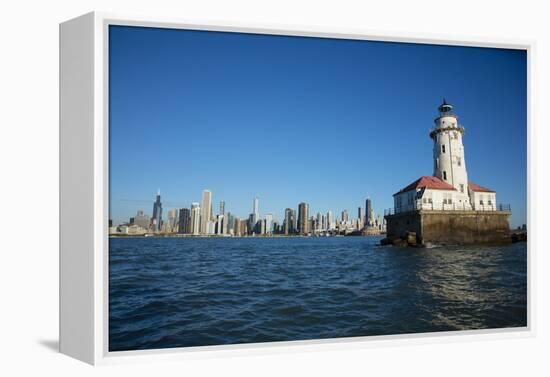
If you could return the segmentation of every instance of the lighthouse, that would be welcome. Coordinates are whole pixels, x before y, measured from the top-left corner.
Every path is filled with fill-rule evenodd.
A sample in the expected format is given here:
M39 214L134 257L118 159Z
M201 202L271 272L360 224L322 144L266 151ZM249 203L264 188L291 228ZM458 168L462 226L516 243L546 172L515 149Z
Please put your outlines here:
M470 201L468 191L468 177L466 166L464 147L463 143L464 127L459 124L457 115L453 111L453 106L447 103L444 99L442 104L438 108L439 114L434 120L435 126L430 132L430 136L434 142L433 151L433 176L438 178L454 187L456 191L454 194L455 202L463 208L470 208Z
M394 194L394 208L387 210L385 217L387 224L387 240L400 240L408 234L407 239L411 239L410 235L419 242L462 243L492 242L509 241L508 233L509 229L508 218L511 214L509 205L496 205L496 191L469 181L465 158L463 139L465 131L451 105L444 100L438 110L433 126L428 134L433 141L433 174L429 176L422 176Z

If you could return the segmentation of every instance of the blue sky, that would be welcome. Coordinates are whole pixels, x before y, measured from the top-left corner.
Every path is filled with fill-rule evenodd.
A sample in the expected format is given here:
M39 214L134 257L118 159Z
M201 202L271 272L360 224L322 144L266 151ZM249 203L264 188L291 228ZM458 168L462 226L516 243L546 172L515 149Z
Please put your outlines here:
M513 211L511 226L526 223L526 171L527 141L526 55L524 51L512 50L261 35L149 28L110 26L110 215L115 223L126 221L142 207L150 216L157 188L161 190L164 212L171 208L189 207L191 202L200 202L202 189L211 189L216 211L220 200L226 201L226 210L244 218L252 211L253 196L260 197L260 213L272 213L281 221L286 207L296 208L301 200L310 203L310 213L333 211L337 216L346 208L354 217L369 195L378 214L393 206L392 194L422 175L432 175L432 142L428 135L443 97L452 104L466 130L464 141L469 180L496 190L498 203L510 203Z

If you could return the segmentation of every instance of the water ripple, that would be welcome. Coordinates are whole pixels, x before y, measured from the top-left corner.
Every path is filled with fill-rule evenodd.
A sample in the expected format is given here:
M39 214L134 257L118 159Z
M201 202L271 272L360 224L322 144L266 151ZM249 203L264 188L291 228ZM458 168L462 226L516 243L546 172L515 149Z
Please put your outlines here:
M109 290L110 351L308 339L525 326L527 319L526 243L495 247L440 247L429 249L406 249L377 246L378 238L354 237L335 238L284 238L252 239L134 238L110 240Z

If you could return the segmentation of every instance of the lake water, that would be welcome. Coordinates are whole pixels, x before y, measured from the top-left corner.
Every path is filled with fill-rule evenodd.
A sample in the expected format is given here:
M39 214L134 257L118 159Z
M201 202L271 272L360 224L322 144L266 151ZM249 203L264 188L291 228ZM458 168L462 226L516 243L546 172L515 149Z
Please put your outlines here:
M379 237L295 238L113 238L109 240L110 261L109 268L109 351L345 337L511 327L527 326L527 283L526 242L502 246L462 246L425 249L378 246Z

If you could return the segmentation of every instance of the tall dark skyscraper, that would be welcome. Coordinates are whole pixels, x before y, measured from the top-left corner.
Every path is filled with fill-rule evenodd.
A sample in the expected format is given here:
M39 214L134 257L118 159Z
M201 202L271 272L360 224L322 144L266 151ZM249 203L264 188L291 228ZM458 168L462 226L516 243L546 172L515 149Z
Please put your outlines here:
M308 219L309 215L309 206L307 203L303 202L299 204L298 211L298 230L299 234L303 235L307 235L309 232L309 223Z
M373 217L372 208L372 203L370 198L367 198L366 200L365 211L365 227L372 225L372 215Z
M160 193L160 189L157 193L156 199L154 203L152 220L153 230L157 231L161 231L162 219L162 207Z
M178 229L178 233L185 234L187 234L191 233L191 213L189 208L183 208L179 210Z
M249 217L247 226L248 234L251 234L255 232L256 223L257 223L256 217L254 214L250 214Z

